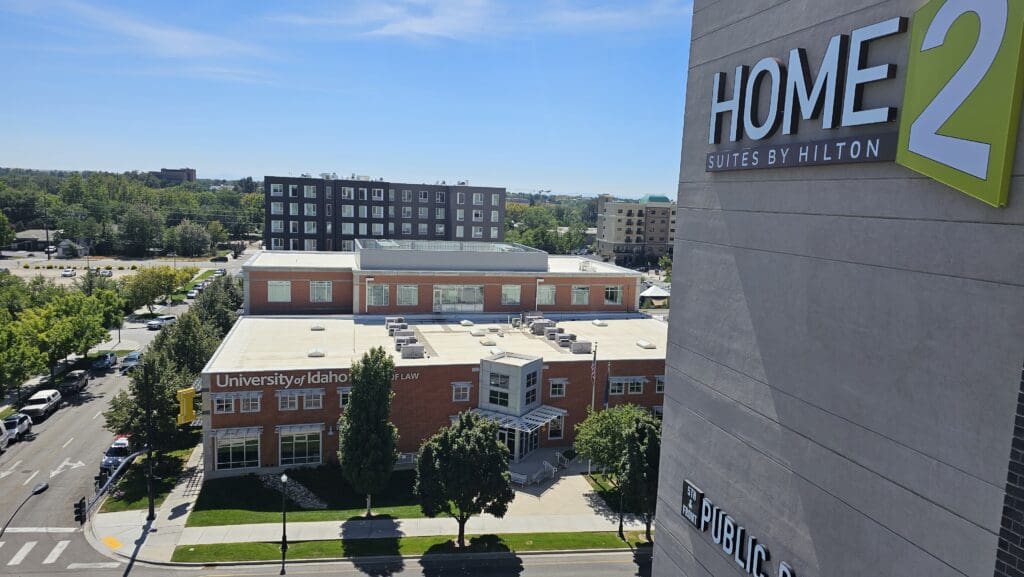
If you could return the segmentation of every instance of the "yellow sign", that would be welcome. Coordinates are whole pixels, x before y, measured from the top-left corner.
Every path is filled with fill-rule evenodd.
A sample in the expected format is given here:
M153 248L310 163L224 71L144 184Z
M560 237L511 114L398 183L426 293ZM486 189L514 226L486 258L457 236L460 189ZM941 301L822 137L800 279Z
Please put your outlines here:
M194 401L196 393L195 388L185 388L177 391L177 398L179 402L179 413L177 419L177 424L182 425L189 424L195 421Z

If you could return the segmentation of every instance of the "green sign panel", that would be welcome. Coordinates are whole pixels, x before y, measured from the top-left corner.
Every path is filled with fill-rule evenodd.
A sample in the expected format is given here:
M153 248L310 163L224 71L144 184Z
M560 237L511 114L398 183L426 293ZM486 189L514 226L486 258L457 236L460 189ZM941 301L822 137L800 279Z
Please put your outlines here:
M913 16L910 50L896 162L994 206L1004 206L1007 202L1016 144L1024 74L1024 2L1017 0L932 0Z

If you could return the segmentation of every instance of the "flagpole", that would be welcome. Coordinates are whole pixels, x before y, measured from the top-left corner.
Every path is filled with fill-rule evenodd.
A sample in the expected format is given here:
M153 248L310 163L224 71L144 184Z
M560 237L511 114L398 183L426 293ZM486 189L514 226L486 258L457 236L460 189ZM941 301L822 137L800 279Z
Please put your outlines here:
M597 362L597 341L593 342L591 376L592 385L591 408L591 412L594 412L596 400L596 384ZM588 476L592 474L591 465L592 461L588 458Z

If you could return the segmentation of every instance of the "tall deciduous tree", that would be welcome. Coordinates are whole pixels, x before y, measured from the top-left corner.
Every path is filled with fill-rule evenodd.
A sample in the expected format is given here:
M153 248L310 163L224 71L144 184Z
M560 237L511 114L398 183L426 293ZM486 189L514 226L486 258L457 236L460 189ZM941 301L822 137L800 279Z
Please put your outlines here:
M124 296L132 310L145 306L152 312L152 304L160 297L165 297L171 295L175 289L189 280L194 275L194 269L176 269L169 266L159 266L140 269L136 274L126 279L124 283Z
M417 467L416 493L420 500L423 513L429 517L444 515L454 518L458 524L458 546L465 547L465 524L474 515L486 513L502 518L514 497L508 467L509 453L507 447L497 440L498 426L495 422L468 411L461 414L457 422L443 429L425 441L421 447Z
M127 210L122 220L120 228L121 243L128 255L135 256L146 256L148 250L158 245L162 240L164 225L164 216L148 205L132 205Z
M202 256L209 252L211 245L210 235L205 227L190 220L185 219L175 227L173 236L175 244L174 249L180 256Z
M0 309L0 399L4 396L7 390L14 389L20 391L22 383L45 367L45 357L40 350L33 346L31 340L25 333L25 327L22 323L15 321L8 311Z
M189 311L180 316L178 321L167 329L159 343L160 348L172 358L178 370L192 376L198 376L202 369L212 356L219 343L219 339L215 329L212 325L202 322L196 313Z
M177 371L173 359L156 347L151 347L142 358L142 365L132 372L131 381L128 390L121 391L112 398L109 409L104 414L107 429L119 435L128 435L134 448L140 448L148 444L162 457L163 453L172 446L179 431L177 420L179 410L176 391L188 387L194 378ZM152 435L146 426L145 410L148 402L152 409Z
M15 238L15 232L13 227L4 213L0 211L0 256L2 256L2 250L6 247L14 242Z
M352 385L351 397L339 422L340 438L339 459L343 476L358 493L366 495L367 517L372 515L372 494L385 486L392 472L397 456L398 431L390 419L390 408L392 395L391 384L394 374L394 363L390 355L381 347L376 347L365 353L360 361L353 363L350 373Z
M635 511L639 513L645 522L646 540L651 541L651 526L653 522L656 508L660 458L661 423L651 415L642 415L634 420L632 428L627 437L627 451L625 467L619 489L627 496ZM622 534L622 526L620 521L620 537Z
M210 238L211 248L215 249L218 244L226 242L229 236L227 230L221 222L217 220L213 220L207 224L207 232Z

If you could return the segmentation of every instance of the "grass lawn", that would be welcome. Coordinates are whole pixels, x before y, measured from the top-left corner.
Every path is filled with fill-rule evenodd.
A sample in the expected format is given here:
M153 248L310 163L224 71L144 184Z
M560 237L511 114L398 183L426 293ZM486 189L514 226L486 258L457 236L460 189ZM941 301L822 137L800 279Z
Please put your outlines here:
M0 420L1 420L15 413L16 409L12 406L8 406L0 411Z
M213 276L215 270L211 269L207 269L202 271L186 284L176 290L170 297L172 301L185 301L187 292L193 289L196 285Z
M584 533L539 533L468 536L468 547L461 552L518 552L554 550L634 548L647 545L640 533L627 533L625 542L614 532L588 532ZM454 535L398 538L315 541L289 543L288 559L307 559L391 555L426 555L458 552L454 544ZM251 542L226 544L178 546L172 557L173 562L223 562L257 560L276 560L280 558L279 543Z
M97 358L106 353L111 352L115 353L116 356L120 358L123 357L135 349L119 349L111 350L105 349L103 350L98 350L87 354L86 359L92 360Z
M601 473L594 473L585 476L592 489L599 495L611 511L618 513L620 501L618 491L609 475ZM626 507L626 513L638 513L631 506L627 498Z
M253 474L244 476L210 480L205 482L193 510L188 519L187 526L194 527L269 522L280 522L281 495L277 491L265 488ZM340 468L333 466L324 466L316 468L288 470L289 477L301 483L327 504L329 508L322 510L301 510L290 500L288 518L297 522L308 521L331 521L344 520L363 515L365 511L365 496L356 494L342 478ZM417 518L423 516L413 490L415 471L394 471L386 490L373 496L373 511L376 516L388 516L392 518Z
M146 458L143 454L136 460L113 489L109 498L104 502L100 511L106 513L145 509L148 505L146 474ZM155 506L159 507L177 482L192 451L192 446L168 452L164 461L154 466L154 474L157 478L154 482Z

